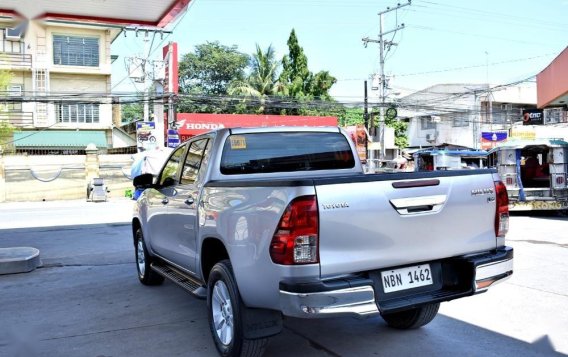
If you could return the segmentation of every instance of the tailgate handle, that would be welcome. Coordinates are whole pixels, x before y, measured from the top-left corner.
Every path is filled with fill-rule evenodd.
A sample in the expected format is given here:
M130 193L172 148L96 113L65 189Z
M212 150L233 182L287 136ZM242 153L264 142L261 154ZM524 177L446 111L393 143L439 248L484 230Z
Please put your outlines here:
M393 207L397 210L399 214L404 215L409 215L429 212L430 213L436 212L440 211L446 201L447 197L446 195L435 195L433 196L413 197L409 198L391 199L390 202Z

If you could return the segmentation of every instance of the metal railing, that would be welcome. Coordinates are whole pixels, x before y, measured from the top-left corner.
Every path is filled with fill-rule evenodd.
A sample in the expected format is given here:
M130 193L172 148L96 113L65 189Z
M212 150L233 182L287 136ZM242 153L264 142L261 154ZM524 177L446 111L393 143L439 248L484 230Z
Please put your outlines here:
M6 121L10 124L14 126L19 128L26 127L34 127L34 112L14 112L8 111L4 112L0 111L0 121Z
M12 53L0 52L0 68L4 67L13 68L32 68L32 54Z

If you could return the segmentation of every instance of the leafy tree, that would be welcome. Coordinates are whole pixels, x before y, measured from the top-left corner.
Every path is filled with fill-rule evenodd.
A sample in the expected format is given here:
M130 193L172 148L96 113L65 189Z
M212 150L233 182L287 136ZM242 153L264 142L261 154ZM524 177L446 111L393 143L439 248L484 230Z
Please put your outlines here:
M122 123L123 122L127 123L142 119L144 114L144 107L142 103L129 103L125 104L121 104Z
M408 124L404 122L395 119L397 118L391 119L386 118L385 121L385 125L389 127L394 128L395 132L395 144L398 148L402 149L408 147L409 141L408 142L407 130Z
M329 91L337 80L326 71L321 71L314 75L308 68L308 60L302 48L299 44L294 28L288 40L289 53L282 60L283 69L280 78L280 82L285 87L284 94L302 101L310 101L316 98L327 101L332 101ZM303 106L299 109L291 112L297 114L302 114L307 111L312 111L308 108Z
M363 108L359 108L353 107L350 108L346 107L343 114L339 116L339 126L350 126L360 124L364 124L364 112Z
M6 91L8 86L10 83L12 77L12 73L10 71L6 70L0 70L0 90L1 92L5 92ZM3 95L3 93L0 93L0 95Z
M235 45L230 47L221 45L218 41L197 45L194 53L185 54L179 64L179 72L180 88L182 93L191 94L220 95L227 95L229 83L235 80L242 80L245 76L245 68L249 60L248 55L238 52Z
M278 72L280 64L275 59L275 53L271 44L264 52L257 43L255 53L251 56L249 65L252 70L245 81L233 81L230 86L228 91L230 95L241 95L256 98L260 105L256 111L260 113L267 113L266 102L268 97L284 92L284 88L278 80Z
M13 133L18 130L6 120L0 119L0 151L7 152L14 152L13 139ZM0 97L4 97L5 95L13 75L10 71L6 70L0 70ZM4 104L0 102L0 112L5 111L6 109Z

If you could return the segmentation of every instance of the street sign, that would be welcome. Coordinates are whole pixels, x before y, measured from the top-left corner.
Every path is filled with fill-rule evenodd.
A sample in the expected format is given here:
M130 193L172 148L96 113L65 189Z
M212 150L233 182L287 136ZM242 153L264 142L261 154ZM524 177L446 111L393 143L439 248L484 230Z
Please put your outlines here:
M177 147L180 143L180 137L178 131L175 129L168 129L167 138L167 146L173 148Z

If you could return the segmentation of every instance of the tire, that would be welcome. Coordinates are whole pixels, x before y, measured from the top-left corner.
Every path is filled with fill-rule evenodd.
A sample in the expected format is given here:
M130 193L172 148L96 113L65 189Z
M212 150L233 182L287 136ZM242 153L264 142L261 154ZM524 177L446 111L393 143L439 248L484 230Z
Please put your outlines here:
M141 228L138 228L136 232L135 256L138 275L140 282L145 285L159 285L163 283L164 277L160 275L151 269L150 265L152 261L147 251Z
M390 327L398 329L417 329L431 322L436 316L439 309L440 303L435 303L408 310L382 315L382 317Z
M244 308L234 277L231 264L229 260L223 260L216 264L211 270L208 281L207 302L208 314L210 329L217 349L221 356L230 356L249 357L262 356L268 342L268 338L252 339L244 339L244 334L242 320Z

